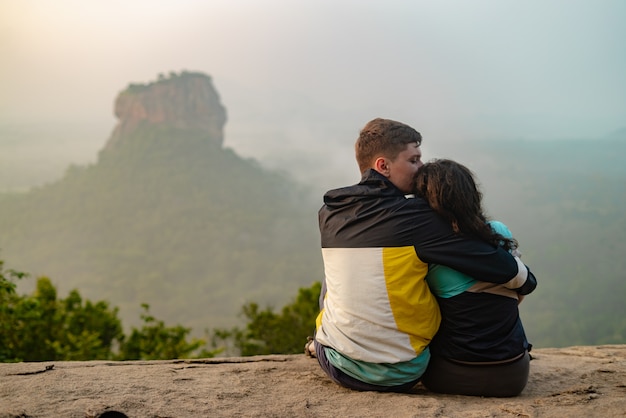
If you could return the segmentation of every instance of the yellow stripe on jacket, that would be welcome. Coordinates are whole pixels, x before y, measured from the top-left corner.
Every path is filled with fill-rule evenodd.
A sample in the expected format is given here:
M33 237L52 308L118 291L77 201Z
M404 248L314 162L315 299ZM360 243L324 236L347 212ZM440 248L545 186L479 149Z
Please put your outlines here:
M324 308L318 317L316 339L324 345L329 346L352 359L374 363L393 363L412 360L423 351L437 331L441 319L438 306L424 279L428 266L418 258L412 246L389 248L323 248L327 292L324 301Z

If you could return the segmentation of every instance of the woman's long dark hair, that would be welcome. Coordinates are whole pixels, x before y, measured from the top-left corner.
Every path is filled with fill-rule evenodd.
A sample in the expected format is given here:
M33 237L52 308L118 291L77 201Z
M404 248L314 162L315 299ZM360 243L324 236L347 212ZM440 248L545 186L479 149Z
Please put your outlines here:
M482 194L477 186L472 172L465 166L452 160L444 159L438 159L427 163L419 169L416 181L417 193L425 198L433 210L450 223L455 232L479 238L495 246L499 245L508 250L517 248L516 240L504 237L494 231L488 224L482 206Z

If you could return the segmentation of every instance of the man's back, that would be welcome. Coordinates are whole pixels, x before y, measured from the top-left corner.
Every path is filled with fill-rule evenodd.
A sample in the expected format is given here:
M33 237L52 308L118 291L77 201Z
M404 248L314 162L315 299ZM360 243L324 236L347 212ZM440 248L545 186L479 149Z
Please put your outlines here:
M466 274L479 276L486 281L505 283L527 273L525 267L506 252L481 241L463 238L454 233L450 225L437 216L422 198L404 197L415 189L415 178L421 165L421 135L411 126L392 120L378 118L366 123L355 144L355 156L363 177L358 185L330 191L324 197L324 204L319 213L320 230L325 271L314 348L321 367L336 383L358 390L404 391L410 389L424 373L430 357L428 346L440 323L439 308L424 279L430 263L447 265Z
M372 170L359 185L331 191L324 197L326 203L319 213L325 271L326 296L316 338L320 342L327 346L340 348L341 353L353 359L376 363L394 363L412 360L422 352L436 332L440 321L439 309L424 280L429 266L417 257L413 243L417 225L415 220L420 210L428 209L420 199L406 198L396 187Z

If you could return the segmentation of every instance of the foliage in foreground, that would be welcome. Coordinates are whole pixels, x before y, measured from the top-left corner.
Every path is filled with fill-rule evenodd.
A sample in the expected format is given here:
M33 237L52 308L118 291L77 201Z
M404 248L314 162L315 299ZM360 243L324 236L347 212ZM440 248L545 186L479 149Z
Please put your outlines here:
M258 304L253 302L242 306L242 313L248 321L245 329L235 327L229 330L219 329L214 332L213 339L213 345L226 344L222 348L226 353L246 356L270 354L293 354L302 353L307 336L312 335L315 329L315 320L319 310L319 298L321 290L321 282L316 282L309 288L300 288L295 301L284 307L278 314L270 307L261 310Z
M94 302L82 298L78 290L72 290L65 299L58 299L56 288L48 277L40 277L31 295L17 295L16 282L29 274L4 268L4 261L0 260L0 362L23 361L118 360L151 360L181 358L200 358L213 357L218 354L231 355L295 354L301 353L306 337L314 332L321 285L318 281L309 288L301 288L295 300L278 312L269 307L261 309L257 303L252 302L242 306L242 313L248 322L245 328L215 329L211 338L212 351L208 349L205 340L193 338L188 340L191 329L180 325L170 326L150 315L148 304L142 304L144 311L141 317L143 324L140 328L133 327L129 335L124 334L117 307L111 307L107 301Z
M128 338L123 332L122 324L118 316L118 308L112 308L107 301L94 302L83 299L77 290L72 290L66 299L58 299L56 289L48 277L40 277L32 295L17 295L16 290L16 281L25 277L29 274L4 268L4 261L0 260L0 362L19 361L120 360L188 358L193 357L211 357L218 353L202 349L206 342L198 339L186 340L191 329L180 326L169 327L149 314L149 306L144 303L143 326L139 329L133 327Z

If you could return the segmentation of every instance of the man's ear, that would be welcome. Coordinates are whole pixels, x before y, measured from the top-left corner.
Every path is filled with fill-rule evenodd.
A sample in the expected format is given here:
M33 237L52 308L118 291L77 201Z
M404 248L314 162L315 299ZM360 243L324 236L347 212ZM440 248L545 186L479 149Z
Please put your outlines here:
M383 157L378 157L375 161L374 166L375 170L386 177L390 177L390 167L389 163L387 159Z

